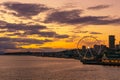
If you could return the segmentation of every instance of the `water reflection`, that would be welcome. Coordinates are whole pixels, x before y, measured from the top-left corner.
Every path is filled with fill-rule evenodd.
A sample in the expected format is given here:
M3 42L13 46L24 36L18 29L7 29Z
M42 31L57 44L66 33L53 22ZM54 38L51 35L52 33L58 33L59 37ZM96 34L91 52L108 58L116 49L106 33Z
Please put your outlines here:
M78 60L67 59L49 58L45 58L30 56L0 56L0 80L120 80L120 75L119 77L120 72L120 68L119 67L105 66L86 65L81 64Z

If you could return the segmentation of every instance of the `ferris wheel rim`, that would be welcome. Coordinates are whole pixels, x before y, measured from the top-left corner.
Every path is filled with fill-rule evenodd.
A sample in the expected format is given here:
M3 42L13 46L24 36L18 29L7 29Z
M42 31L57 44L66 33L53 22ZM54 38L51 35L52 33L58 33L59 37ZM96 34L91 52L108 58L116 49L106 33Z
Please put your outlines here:
M79 47L78 47L81 40L83 40L85 38L89 37L95 39L98 43L99 41L99 40L95 38L97 37L92 36L86 36L82 37L78 42L77 45L77 49L79 49Z
M96 37L92 36L85 36L83 37L78 41L77 46L77 51L79 55L80 56L81 56L80 52L79 49L80 51L79 45L82 40L86 38L92 38L96 40L96 43L97 41L100 46L100 43L98 39ZM101 45L99 51L98 49L98 54L100 54L101 50Z

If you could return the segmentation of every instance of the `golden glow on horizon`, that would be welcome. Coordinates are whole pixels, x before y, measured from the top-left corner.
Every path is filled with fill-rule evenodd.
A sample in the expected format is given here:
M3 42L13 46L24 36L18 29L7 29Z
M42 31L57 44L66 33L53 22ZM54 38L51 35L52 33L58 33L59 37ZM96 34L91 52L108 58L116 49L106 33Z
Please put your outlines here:
M25 45L21 46L22 48L27 49L39 49L41 47L37 44L32 44L28 45Z
M53 37L42 37L36 34L36 35L19 36L17 35L10 35L8 34L13 34L13 32L7 32L7 29L6 32L0 34L0 37L20 38L33 39L42 40L49 39L54 41L52 42L47 42L43 44L35 44L21 45L20 47L27 49L37 49L41 47L59 48L63 48L67 49L76 48L77 43L81 37L88 35L92 35L96 37L98 40L102 40L104 43L104 44L108 45L108 35L113 34L111 35L115 35L116 39L116 45L120 40L120 30L119 25L115 26L116 25L83 25L85 26L79 25L75 25L55 23L45 23L43 22L45 19L47 15L46 14L50 12L48 11L49 12L44 12L39 14L35 16L32 16L31 19L23 18L16 17L11 14L5 13L0 12L0 20L1 20L5 21L9 23L22 24L20 23L30 25L30 24L34 25L38 24L39 25L43 25L47 27L47 29L39 30L42 31L52 31L58 33L56 34L64 35L68 35L69 37L70 38L60 39ZM94 0L94 1L92 4L91 1L84 1L89 3L84 4L81 6L79 6L74 0L73 2L74 5L77 4L77 8L75 9L81 9L81 8L85 9L86 12L85 13L80 15L84 16L86 15L88 16L94 14L94 16L103 16L114 15L111 17L117 16L115 15L120 16L117 13L112 11L115 7L113 8L105 9L105 12L104 10L96 11L92 11L86 10L86 8L94 4L98 4L99 2ZM36 0L35 3L42 1L44 3L55 8L59 8L59 6L61 7L65 5L65 4L69 2L69 3L72 1L61 0L64 2L59 1L57 1L61 3L53 2L53 4L49 4L52 2L48 0L47 2L43 0ZM92 32L98 32L102 34L89 34ZM8 10L3 7L1 9L6 11ZM89 31L85 33L80 32L81 31ZM35 1L31 0L29 1L32 3ZM26 0L21 0L24 2L26 2ZM102 0L103 3L107 3L106 2ZM24 31L19 31L22 33L24 33ZM80 3L80 1L78 0L76 1ZM1 32L4 29L0 29ZM113 10L116 11L118 10ZM58 3L58 7L57 5ZM8 12L10 12L9 10Z
M56 48L60 48L71 49L76 47L76 45L74 45L74 43L62 41L56 41L54 42L50 42L46 43L41 47L47 47Z

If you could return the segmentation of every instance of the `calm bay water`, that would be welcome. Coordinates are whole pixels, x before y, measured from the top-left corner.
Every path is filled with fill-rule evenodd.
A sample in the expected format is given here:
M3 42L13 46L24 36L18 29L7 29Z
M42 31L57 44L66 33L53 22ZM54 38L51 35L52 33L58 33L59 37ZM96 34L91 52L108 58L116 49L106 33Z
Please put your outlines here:
M120 67L107 66L93 65L84 65L77 60L72 59L54 58L39 57L31 56L0 56L0 80L120 80Z

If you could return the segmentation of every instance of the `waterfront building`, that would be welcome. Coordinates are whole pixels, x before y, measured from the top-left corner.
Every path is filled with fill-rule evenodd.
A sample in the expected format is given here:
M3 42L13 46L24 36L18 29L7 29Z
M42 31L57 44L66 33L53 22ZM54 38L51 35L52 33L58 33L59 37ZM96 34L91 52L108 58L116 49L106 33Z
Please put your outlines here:
M119 45L116 45L116 50L119 50L120 49Z

